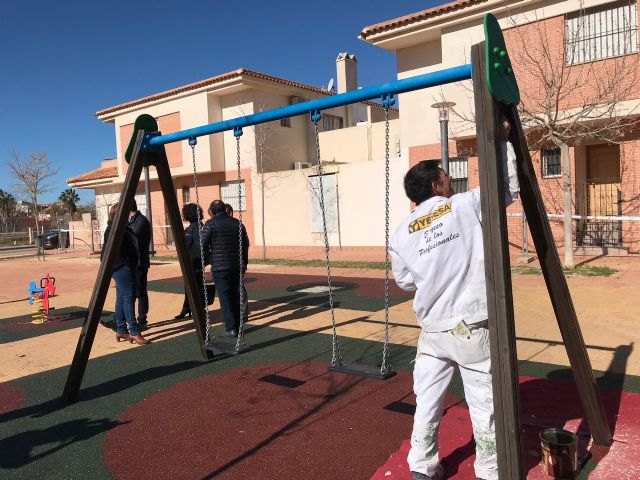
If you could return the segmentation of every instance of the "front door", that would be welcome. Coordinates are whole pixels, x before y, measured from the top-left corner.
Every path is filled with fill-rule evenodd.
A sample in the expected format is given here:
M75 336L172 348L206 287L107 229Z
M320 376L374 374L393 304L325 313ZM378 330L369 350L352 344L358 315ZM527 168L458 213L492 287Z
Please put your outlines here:
M587 169L586 198L587 216L608 217L621 215L621 199L620 156L619 145L612 144L610 145L597 145L587 147ZM587 245L617 247L622 246L622 229L620 221L600 218L584 220L583 224L583 242Z

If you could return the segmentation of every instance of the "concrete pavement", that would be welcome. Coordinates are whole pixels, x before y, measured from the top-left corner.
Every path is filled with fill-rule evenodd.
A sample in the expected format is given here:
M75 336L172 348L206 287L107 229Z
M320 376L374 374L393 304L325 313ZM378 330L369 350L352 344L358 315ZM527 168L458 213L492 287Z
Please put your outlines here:
M640 257L598 258L591 265L607 265L619 271L611 277L569 277L568 282L589 354L594 369L640 375L640 355L635 348L640 336L636 327L640 312L640 305L637 299L640 282ZM48 273L55 277L58 295L51 300L54 307L87 307L98 270L99 258L79 253L48 255L45 261L39 261L34 257L9 259L0 261L0 320L30 314L26 289L30 280L38 280ZM542 275L513 274L513 285L518 355L518 359L561 365L569 365ZM72 328L4 344L0 350L0 383L47 370L70 365L81 328ZM150 296L150 321L152 328L144 334L156 342L182 333L190 321L178 322L172 319L182 305L182 294L152 292ZM384 320L384 310L372 313L337 308L336 323L355 321L339 328L338 335L382 341L384 333L378 321ZM324 332L331 333L331 316L325 311L300 318L288 318L286 309L271 308L269 315L260 314L259 319L250 319L252 324L269 324L295 330L308 330L326 327ZM415 345L419 331L416 327L410 300L390 308L390 342L397 344ZM144 348L124 343L116 343L112 330L99 327L92 351L92 358L131 348ZM250 271L307 275L324 275L324 268L279 267L250 264ZM180 276L179 265L174 261L164 262L153 263L149 273L150 281ZM384 277L384 270L332 269L332 275L356 277ZM112 310L115 298L115 289L112 284L104 307ZM625 352L627 362L620 362L620 352ZM212 307L218 309L217 300Z

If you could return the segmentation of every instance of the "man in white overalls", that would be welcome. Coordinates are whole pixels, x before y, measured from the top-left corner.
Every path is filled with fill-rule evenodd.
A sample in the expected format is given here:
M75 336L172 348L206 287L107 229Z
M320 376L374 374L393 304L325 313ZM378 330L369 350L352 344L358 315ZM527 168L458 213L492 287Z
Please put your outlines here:
M395 281L401 289L416 292L413 304L415 315L422 329L418 343L414 371L414 391L416 395L416 407L408 462L414 480L439 480L444 478L444 471L438 457L438 430L443 412L445 394L457 364L460 371L471 418L476 446L475 474L480 480L494 480L498 478L494 419L486 288L479 188L458 195L452 190L451 177L440 168L437 161L422 161L408 171L404 180L405 193L417 206L396 230L390 244ZM512 203L519 191L513 146L507 141L509 126L506 120L503 124L505 132L502 151L506 204Z

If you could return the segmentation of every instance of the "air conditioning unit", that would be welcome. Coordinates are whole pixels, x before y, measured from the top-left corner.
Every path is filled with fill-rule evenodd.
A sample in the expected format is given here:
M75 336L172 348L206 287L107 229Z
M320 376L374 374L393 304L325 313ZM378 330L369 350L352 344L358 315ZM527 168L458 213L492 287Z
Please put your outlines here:
M311 164L306 162L294 162L293 165L293 169L296 170L300 170L304 169L311 168Z
M291 96L290 99L290 104L292 105L305 102L307 101L307 99L303 97L299 96Z

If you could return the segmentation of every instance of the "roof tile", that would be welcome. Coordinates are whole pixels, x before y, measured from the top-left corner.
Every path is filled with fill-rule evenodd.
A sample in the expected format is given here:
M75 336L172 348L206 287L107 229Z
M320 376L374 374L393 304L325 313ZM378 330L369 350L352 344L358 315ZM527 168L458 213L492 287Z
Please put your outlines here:
M360 34L361 39L365 40L371 35L391 30L430 18L486 1L488 0L458 0L441 5L383 22L365 27Z
M85 182L90 181L109 178L118 176L118 171L117 167L107 167L105 168L99 168L67 179L67 184L74 183Z
M237 70L203 80L173 89L162 92L104 109L96 112L96 116L101 116L114 113L120 110L140 105L204 87L232 79L246 76L265 80L284 85L291 86L326 95L334 95L335 93L319 87L316 87L301 83L242 68ZM364 101L363 103L376 107L383 107L378 103L374 102Z

